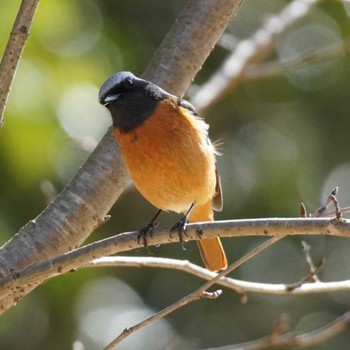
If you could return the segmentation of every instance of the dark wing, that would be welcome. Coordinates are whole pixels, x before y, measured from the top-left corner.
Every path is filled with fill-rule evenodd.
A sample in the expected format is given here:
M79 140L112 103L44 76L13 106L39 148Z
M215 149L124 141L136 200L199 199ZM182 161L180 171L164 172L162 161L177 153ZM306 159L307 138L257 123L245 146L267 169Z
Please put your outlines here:
M215 192L214 196L212 200L212 206L215 211L221 211L223 208L223 198L221 182L221 177L216 167L215 171L216 177L216 181Z
M201 118L200 117L194 106L192 104L185 100L180 98L178 98L178 104L179 106L184 108L188 110L195 116L199 118Z

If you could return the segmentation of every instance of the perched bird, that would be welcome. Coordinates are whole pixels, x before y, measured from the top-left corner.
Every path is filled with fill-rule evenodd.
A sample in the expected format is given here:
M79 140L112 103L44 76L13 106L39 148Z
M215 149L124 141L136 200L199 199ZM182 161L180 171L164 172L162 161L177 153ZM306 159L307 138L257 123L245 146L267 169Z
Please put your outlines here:
M174 211L178 213L184 213L185 217L172 228L179 232L180 242L187 222L213 221L213 209L218 211L222 209L222 196L220 178L216 166L216 151L208 136L208 126L200 117L193 106L189 102L168 93L153 83L137 77L129 72L119 72L107 79L100 89L99 96L100 103L108 108L112 116L115 136L119 142L125 164L134 183L139 192L152 204L159 209L158 213L146 227L140 231L146 245L145 235L151 232L155 225L155 220L161 211ZM227 268L227 260L221 242L219 238L197 240L203 262L209 270L216 271Z

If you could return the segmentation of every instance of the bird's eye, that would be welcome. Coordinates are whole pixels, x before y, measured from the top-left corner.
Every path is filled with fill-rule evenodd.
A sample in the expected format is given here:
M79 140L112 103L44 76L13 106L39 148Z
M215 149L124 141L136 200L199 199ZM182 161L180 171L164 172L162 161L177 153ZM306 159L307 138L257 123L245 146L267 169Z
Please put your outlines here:
M129 77L130 78L126 78L124 81L125 86L129 88L130 88L132 87L134 83L133 79Z

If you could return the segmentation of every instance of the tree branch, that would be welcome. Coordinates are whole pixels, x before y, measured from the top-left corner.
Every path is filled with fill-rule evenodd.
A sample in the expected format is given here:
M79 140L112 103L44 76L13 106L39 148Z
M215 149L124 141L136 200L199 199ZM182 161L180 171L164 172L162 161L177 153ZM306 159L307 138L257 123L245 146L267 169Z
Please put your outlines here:
M299 295L348 291L350 290L350 280L337 281L331 282L317 282L300 284L298 288L290 289L290 284L279 283L279 284L262 283L238 280L228 277L223 277L215 283L219 285L235 291L240 295L245 294L249 292L254 293L284 295ZM181 260L165 258L143 257L111 256L113 257L104 257L96 259L81 267L139 267L137 268L146 267L170 269L185 272L202 279L209 280L217 274L186 260Z
M181 96L187 89L226 28L231 18L237 13L239 8L244 0L215 0L203 0L201 1L189 1L158 49L156 55L151 61L147 67L144 76L155 82L160 86L176 95ZM185 31L184 24L188 28Z
M269 76L274 76L282 74L288 71L292 71L295 69L326 61L332 59L333 59L345 54L350 51L350 38L345 38L340 45L338 45L317 51L310 52L306 54L286 62L281 62L275 61L263 64L255 65L257 64L248 65L244 70L242 75L242 79L247 80L251 80L265 78Z
M215 348L215 350L261 350L276 346L286 346L301 347L319 344L323 342L348 328L350 323L350 311L346 312L346 313L322 327L308 333L298 334L289 333L278 335L268 336L254 341Z
M180 300L169 306L145 320L132 327L127 328L115 339L103 350L111 350L129 335L155 322L173 312L193 301L197 300L201 298L205 295L206 290L218 281L218 280L234 270L275 243L283 237L273 237L261 244L257 247L253 249L247 254L228 266L225 270L220 272L214 277L199 288ZM216 295L220 295L221 291L216 293Z
M128 178L117 143L110 129L87 161L79 170L77 174L52 203L35 219L25 226L9 241L0 249L0 277L6 279L15 271L22 270L29 266L48 259L78 247L97 226L103 223L108 212L127 184ZM161 49L156 52L144 75L148 79L153 81L171 92L182 94L189 83L201 67L209 53L237 10L243 0L207 0L199 2L195 0L189 0L183 11L162 44ZM26 285L24 289L7 298L0 301L2 311L7 309L30 291L34 287ZM179 62L164 69L162 62L172 62ZM154 65L153 61L163 66ZM196 59L192 61L195 52Z
M226 59L222 65L205 84L202 85L192 98L191 101L199 110L203 110L216 102L223 97L228 91L233 89L242 79L244 71L249 63L260 61L267 57L273 49L276 38L282 32L289 26L301 17L307 14L313 5L314 5L320 0L295 0L290 3L278 14L269 18L264 25L255 32L249 39L243 40L238 44L234 52Z
M22 2L14 24L0 64L0 128L3 123L3 117L9 93L24 47L29 36L29 30L39 2L39 0L22 0Z
M187 240L194 240L217 237L269 236L282 237L289 235L332 235L337 236L350 237L350 220L322 218L298 218L294 219L273 218L269 219L260 219L232 220L190 224L186 225ZM130 232L116 235L88 245L52 259L32 266L26 269L20 270L16 270L10 275L0 280L0 294L1 298L9 298L15 296L20 298L26 294L27 288L35 286L42 283L48 279L61 274L72 271L82 266L99 257L127 251L142 247L142 243L138 243L138 232ZM148 242L149 246L169 243L178 241L178 237L169 237L169 229L156 229ZM0 310L3 305L0 299ZM200 239L197 232L201 232Z

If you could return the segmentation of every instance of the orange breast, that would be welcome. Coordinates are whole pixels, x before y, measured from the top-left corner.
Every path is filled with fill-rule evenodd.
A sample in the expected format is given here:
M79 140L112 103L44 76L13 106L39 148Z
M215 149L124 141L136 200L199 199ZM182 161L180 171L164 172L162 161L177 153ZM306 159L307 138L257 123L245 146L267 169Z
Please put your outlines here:
M190 112L174 103L170 104L161 100L152 116L144 121L142 125L128 133L122 133L116 128L115 134L119 141L125 162L135 186L145 198L157 208L179 212L186 211L192 203L201 204L205 203L213 197L215 189L215 152L213 146L207 142L206 130L207 126L203 121L196 118Z

